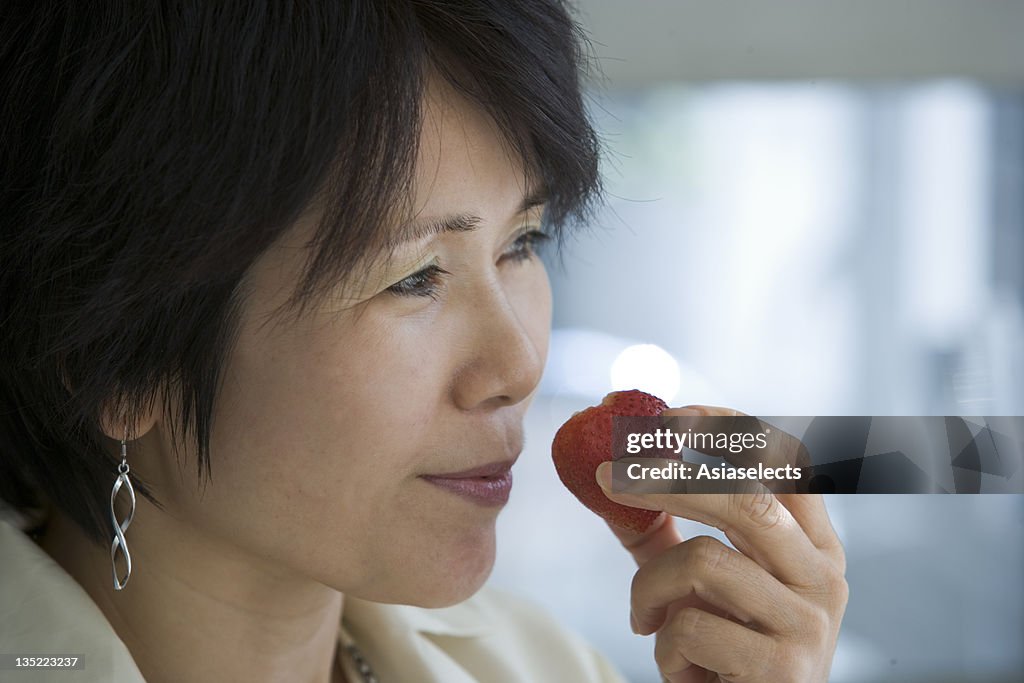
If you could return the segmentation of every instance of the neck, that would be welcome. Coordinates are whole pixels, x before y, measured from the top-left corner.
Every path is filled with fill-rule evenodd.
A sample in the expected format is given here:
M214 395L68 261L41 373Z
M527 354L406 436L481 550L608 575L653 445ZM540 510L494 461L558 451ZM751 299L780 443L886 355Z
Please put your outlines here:
M133 571L124 591L114 591L109 548L96 547L71 520L55 512L38 544L85 589L130 651L147 683L168 683L185 680L200 683L230 680L263 681L287 680L308 683L335 683L344 679L334 657L348 656L337 647L344 595L332 588L248 554L222 540L208 538L157 510L141 496L135 518L126 534L132 557Z

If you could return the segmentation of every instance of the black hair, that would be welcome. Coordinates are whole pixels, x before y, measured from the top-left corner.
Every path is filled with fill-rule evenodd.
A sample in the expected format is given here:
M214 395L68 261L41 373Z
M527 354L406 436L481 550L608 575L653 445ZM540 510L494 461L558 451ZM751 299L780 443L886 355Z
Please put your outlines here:
M160 400L180 442L191 439L197 448L197 476L209 475L211 418L223 363L234 341L245 274L253 262L312 205L321 211L309 260L288 307L301 315L331 284L356 271L361 258L382 247L382 223L408 195L419 137L422 100L428 70L434 70L489 114L548 196L543 222L562 239L562 227L585 224L600 197L599 144L583 103L582 81L589 65L586 37L561 0L351 0L344 2L254 2L250 0L82 3L33 1L6 3L0 15L0 365L0 497L23 514L55 504L98 543L110 539L109 495L120 456L101 426L107 414L132 425ZM151 487L137 481L137 490L160 507Z

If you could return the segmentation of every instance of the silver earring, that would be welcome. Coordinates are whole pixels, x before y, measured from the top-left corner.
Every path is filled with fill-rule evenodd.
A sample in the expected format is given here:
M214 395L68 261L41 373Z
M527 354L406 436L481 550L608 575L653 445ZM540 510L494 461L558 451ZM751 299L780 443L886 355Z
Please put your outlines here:
M111 520L113 525L114 536L111 547L111 558L114 586L115 590L123 590L131 574L132 567L130 554L124 533L128 528L134 516L136 501L134 490L128 475L129 469L126 458L127 427L125 437L121 441L121 462L118 468L119 475L115 481L111 492L110 507ZM114 504L116 496L123 485L130 495L130 507L127 517L123 523L119 523L116 517ZM119 579L117 570L116 557L119 548L122 552L126 566L126 572L123 579Z

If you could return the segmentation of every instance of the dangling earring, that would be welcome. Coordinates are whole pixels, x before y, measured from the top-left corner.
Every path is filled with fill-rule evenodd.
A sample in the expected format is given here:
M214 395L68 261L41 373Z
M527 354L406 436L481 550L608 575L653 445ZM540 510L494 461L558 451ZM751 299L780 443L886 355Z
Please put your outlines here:
M130 554L124 534L133 519L136 505L136 500L134 490L128 475L129 469L126 458L126 443L128 434L126 426L125 437L121 441L121 462L118 468L119 475L115 481L111 492L110 507L111 519L113 526L114 536L111 548L111 558L114 586L115 590L123 590L131 574L132 567ZM116 496L123 484L130 495L130 506L127 518L123 524L119 523L116 517L114 504ZM119 547L123 554L127 568L123 580L119 580L116 563L116 555Z

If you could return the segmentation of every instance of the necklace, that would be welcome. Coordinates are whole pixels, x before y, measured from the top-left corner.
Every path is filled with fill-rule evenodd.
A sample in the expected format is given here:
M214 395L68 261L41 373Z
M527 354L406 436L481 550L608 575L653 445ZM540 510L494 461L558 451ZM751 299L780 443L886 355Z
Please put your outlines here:
M346 650L352 659L362 679L363 683L379 683L364 655L354 643L350 643L345 645Z
M363 653L356 645L353 638L343 626L341 629L341 643L350 658L354 668L360 677L363 683L379 683L377 678ZM337 663L345 670L340 658Z

